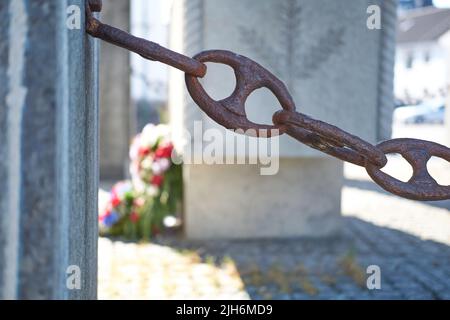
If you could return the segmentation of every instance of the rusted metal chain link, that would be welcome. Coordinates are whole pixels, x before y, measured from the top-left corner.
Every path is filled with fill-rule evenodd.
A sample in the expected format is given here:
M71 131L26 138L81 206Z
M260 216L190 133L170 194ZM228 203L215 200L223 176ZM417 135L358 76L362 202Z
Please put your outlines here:
M274 129L278 129L278 134L286 132L284 126L273 125L273 126L256 124L248 120L245 110L245 103L250 94L254 91L260 88L265 87L271 91L277 98L283 109L287 111L295 111L295 104L290 94L284 84L271 73L261 66L248 58L229 51L219 50L214 50L210 51L205 51L193 57L202 63L207 62L223 63L233 68L236 76L236 88L230 96L220 101L215 101L208 95L196 77L192 75L186 74L185 78L187 88L192 98L205 113L214 120L229 129L241 129L253 135L269 137L274 135Z
M288 125L288 134L307 145L345 161L353 163L364 167L366 160L374 164L379 167L385 166L387 162L387 158L383 152L371 144L337 127L297 112L293 112L277 111L273 117L273 121L278 124Z
M379 185L386 190L406 198L421 200L444 200L450 198L450 186L441 186L432 178L427 169L427 163L430 158L434 156L450 161L450 149L442 145L433 142L416 139L410 139L405 138L401 139L396 139L385 141L377 145L380 150L387 154L392 153L397 153L403 156L410 164L413 169L413 174L409 181L405 183L390 176L380 170L380 168L370 163L366 163L366 169L371 178Z
M364 167L372 179L385 190L402 197L422 201L450 199L450 186L439 185L430 175L427 170L427 161L434 156L450 161L450 148L433 142L415 139L395 139L382 142L376 146L335 126L312 118L296 111L296 106L285 85L269 71L249 58L229 51L219 50L205 51L198 54L193 58L174 52L155 43L131 35L123 31L102 23L93 16L91 11L101 11L101 0L87 0L86 11L86 31L91 35L139 54L146 59L159 61L184 71L187 89L195 102L208 116L228 129L243 130L248 134L264 137L268 137L285 133L305 144L339 159ZM236 88L230 96L219 101L212 99L203 88L198 79L206 74L206 61L225 64L233 68L236 78ZM250 121L245 113L245 102L252 92L263 87L267 88L277 97L282 109L273 115L273 125L256 124ZM381 171L388 161L385 154L397 153L403 156L413 167L413 175L408 182L403 182L392 177Z
M92 36L136 53L147 59L154 61L158 61L181 70L188 74L194 75L198 77L203 77L206 73L206 66L196 60L163 47L153 42L133 36L126 32L106 24L102 23L93 16L91 12L100 11L102 6L100 0L90 0L86 6L86 32Z

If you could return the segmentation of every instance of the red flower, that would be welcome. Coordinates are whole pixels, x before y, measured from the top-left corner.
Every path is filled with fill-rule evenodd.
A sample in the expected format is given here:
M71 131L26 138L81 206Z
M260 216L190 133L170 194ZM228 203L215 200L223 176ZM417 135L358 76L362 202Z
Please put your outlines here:
M117 192L112 192L111 197L111 201L110 199L112 207L114 208L120 205L121 204L121 200L120 199L116 193Z
M156 185L154 186L160 187L164 180L164 177L159 175L154 175L156 176L153 176L151 180L151 184Z
M133 223L137 223L139 219L139 215L135 212L132 212L129 218L130 218L130 219Z
M138 153L139 157L143 157L149 154L151 150L149 147L145 147L141 146L142 147L139 147Z
M172 152L174 148L172 144L171 143L164 146L158 148L155 152L155 158L170 158L172 154Z
M102 212L99 216L99 221L102 222L105 218L111 214L111 211L110 210L106 210Z

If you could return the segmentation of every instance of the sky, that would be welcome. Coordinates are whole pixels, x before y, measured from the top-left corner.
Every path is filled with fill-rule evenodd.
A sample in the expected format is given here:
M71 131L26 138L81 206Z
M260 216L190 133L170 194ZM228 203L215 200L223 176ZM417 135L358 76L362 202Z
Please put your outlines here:
M435 6L441 8L450 8L450 0L433 0L434 7Z

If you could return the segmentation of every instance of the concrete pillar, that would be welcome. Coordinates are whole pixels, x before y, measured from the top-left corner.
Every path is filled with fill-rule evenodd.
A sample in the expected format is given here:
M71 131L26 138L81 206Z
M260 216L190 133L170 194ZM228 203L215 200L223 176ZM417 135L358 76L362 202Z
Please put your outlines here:
M101 43L100 76L100 173L102 179L118 179L123 178L127 171L128 151L131 138L134 132L135 118L135 113L130 101L130 53L123 49L104 42ZM130 30L130 0L103 0L102 19L104 22L126 31Z
M94 41L84 33L84 0L39 1L23 0L5 0L0 2L0 115L0 213L0 298L9 299L96 299L97 255L97 187L98 183L97 126L98 121L97 88L97 51ZM69 30L66 23L66 11L72 5L70 12L80 19L80 29Z
M284 81L291 91L299 111L339 126L374 143L381 137L389 136L392 103L393 39L387 39L395 34L396 2L392 1L264 0L259 1L247 0L181 0L174 3L171 38L173 48L189 55L208 49L226 49L249 57L263 65ZM341 162L302 145L289 137L281 137L280 142L280 171L274 176L260 176L259 171L250 165L232 165L226 166L201 164L184 166L185 208L185 231L189 238L247 238L301 236L325 236L338 233L340 225L340 197L343 178ZM205 129L221 127L208 119L192 101L184 88L184 75L172 69L169 98L175 141L178 145L185 137L184 128L192 134L194 121L201 121ZM209 64L207 77L201 82L214 98L225 98L233 91L234 79L231 69ZM281 108L271 93L261 90L252 95L246 105L249 119L261 123L270 123L273 112ZM380 7L383 19L381 30L367 28L368 7L375 4Z

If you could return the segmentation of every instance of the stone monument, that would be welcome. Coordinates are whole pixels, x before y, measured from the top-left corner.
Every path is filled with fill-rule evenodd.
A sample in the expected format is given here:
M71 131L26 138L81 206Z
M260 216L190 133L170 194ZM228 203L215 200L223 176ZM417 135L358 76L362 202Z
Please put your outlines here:
M253 59L271 71L287 85L296 103L298 111L336 125L373 143L390 135L390 127L392 108L392 87L396 9L396 1L363 1L249 0L182 0L174 2L171 36L173 49L192 55L206 49L219 49L230 50ZM262 176L257 166L192 164L184 164L184 214L186 235L190 238L258 238L262 237L327 236L338 233L340 228L340 206L343 177L342 163L303 145L289 137L283 136L280 140L280 156L279 171L276 175ZM177 144L186 138L185 130L194 136L194 121L201 121L203 128L223 128L213 122L195 105L184 87L184 75L176 70L171 70L169 101L174 138ZM232 91L235 80L230 68L208 63L208 72L202 83L214 99L226 98ZM281 107L268 90L257 90L246 103L246 110L250 120L261 123L270 123L272 114ZM372 13L368 8L377 4L381 14L381 29L369 28L367 21ZM186 145L178 148L185 152ZM199 148L194 153L202 153ZM250 153L247 158L256 156Z

